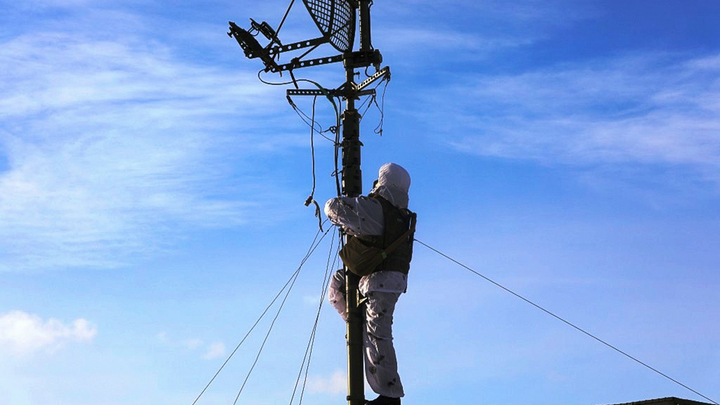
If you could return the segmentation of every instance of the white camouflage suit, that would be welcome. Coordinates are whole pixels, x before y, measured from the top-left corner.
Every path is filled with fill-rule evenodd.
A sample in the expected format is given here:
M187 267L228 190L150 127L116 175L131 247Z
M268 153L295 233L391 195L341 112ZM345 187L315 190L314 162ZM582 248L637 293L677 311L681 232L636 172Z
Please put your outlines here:
M366 377L371 388L380 395L393 398L404 397L403 387L397 369L397 363L392 334L393 313L400 294L407 290L407 276L401 272L388 270L376 272L361 278L359 284L359 291L367 298L364 334L364 345ZM325 214L335 224L341 226L349 234L355 236L373 236L382 235L384 230L382 205L375 198L361 196L354 198L344 197L330 199L325 206ZM389 163L381 167L376 185L371 192L381 196L398 208L407 208L410 177L406 170L397 164ZM343 270L339 270L333 277L330 284L328 298L343 319L347 321L345 295L345 276Z

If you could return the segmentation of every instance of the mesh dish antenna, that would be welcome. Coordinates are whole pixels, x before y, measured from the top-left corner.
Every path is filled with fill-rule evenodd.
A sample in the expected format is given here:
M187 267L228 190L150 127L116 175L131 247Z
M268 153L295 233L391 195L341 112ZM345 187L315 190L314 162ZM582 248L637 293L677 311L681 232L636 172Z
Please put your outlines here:
M316 25L325 38L329 41L334 48L341 52L350 51L354 42L355 28L355 11L348 0L303 0L304 3Z

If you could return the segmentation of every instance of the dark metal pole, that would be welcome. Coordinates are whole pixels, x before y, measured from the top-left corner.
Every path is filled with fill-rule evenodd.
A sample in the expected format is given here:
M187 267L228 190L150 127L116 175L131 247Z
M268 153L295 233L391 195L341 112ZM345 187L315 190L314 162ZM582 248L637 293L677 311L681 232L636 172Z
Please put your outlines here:
M348 405L365 405L364 384L363 343L364 313L364 305L359 302L360 296L358 291L359 277L345 268L346 282L347 343L348 363ZM345 196L352 197L359 196L362 192L361 151L361 143L359 137L359 124L360 118L355 106L355 100L357 96L354 89L354 68L346 63L346 77L345 92L346 106L342 118L343 131L342 152L342 191Z
M317 6L324 14L324 7L328 5L328 0L314 5L305 3L313 18L323 34L323 38L282 46L274 33L267 35L273 28L252 21L254 30L262 31L274 43L280 46L262 48L253 35L230 21L230 36L236 39L248 57L261 57L266 67L265 71L279 72L293 69L328 63L336 62L342 59L346 73L346 80L343 86L332 92L333 96L340 95L344 97L346 104L342 117L342 141L340 146L342 150L342 195L349 197L356 197L362 194L362 185L360 127L360 116L354 104L359 97L374 94L374 90L362 90L369 84L381 77L379 72L359 85L355 83L355 68L366 68L374 64L377 72L382 61L381 53L372 47L370 32L370 6L373 0L329 0L331 8L331 22L335 17L334 8L340 1L347 2L352 10L352 34L349 38L348 48L342 56L300 61L312 49L288 64L277 65L272 56L287 51L300 49L294 46L300 44L304 47L329 42L330 36L318 21ZM347 331L348 377L348 405L365 405L364 388L365 384L364 367L364 345L365 307L358 289L360 278L345 267ZM353 53L353 39L356 28L354 24L355 18L359 13L360 23L360 50ZM327 95L327 91L297 89L296 82L296 90L288 90L288 98L293 91L300 95Z
M359 134L360 117L355 107L355 102L357 95L354 80L356 62L352 53L348 52L344 58L346 73L345 92L346 108L343 114L342 170L342 182L343 194L349 197L356 197L362 193L361 144ZM360 277L346 270L346 293L347 335L348 371L348 405L365 405L364 386L364 366L363 345L364 313L365 309L364 304L360 302L360 295L358 289ZM359 9L360 25L360 52L368 52L372 49L370 33L370 0L359 0L356 4Z
M370 0L359 0L360 16L360 46L361 51L368 51L372 48L371 39L371 32L370 9Z

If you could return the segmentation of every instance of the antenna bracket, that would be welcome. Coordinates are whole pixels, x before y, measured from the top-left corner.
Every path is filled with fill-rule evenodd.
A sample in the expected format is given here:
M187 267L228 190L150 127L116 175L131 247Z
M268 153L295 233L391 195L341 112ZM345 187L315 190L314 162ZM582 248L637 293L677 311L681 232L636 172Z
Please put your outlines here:
M371 65L375 66L377 70L380 70L380 65L382 62L382 56L379 50L369 50L371 51L366 51L348 52L344 54L344 64L346 68L355 68L366 67Z

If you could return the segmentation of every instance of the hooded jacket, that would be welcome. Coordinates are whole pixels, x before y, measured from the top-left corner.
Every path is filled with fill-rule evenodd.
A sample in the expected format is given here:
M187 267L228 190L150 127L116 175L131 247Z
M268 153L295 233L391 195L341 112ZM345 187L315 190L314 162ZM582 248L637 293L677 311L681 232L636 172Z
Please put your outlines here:
M407 208L409 199L408 194L411 181L408 172L399 165L392 163L387 163L380 168L378 178L368 197L363 196L354 198L344 197L330 199L325 206L325 213L334 224L339 225L352 237L357 237L366 244L374 247L385 248L391 244L408 230L411 212ZM412 240L399 246L387 256L386 260L377 267L375 271L397 271L407 274L412 255Z

